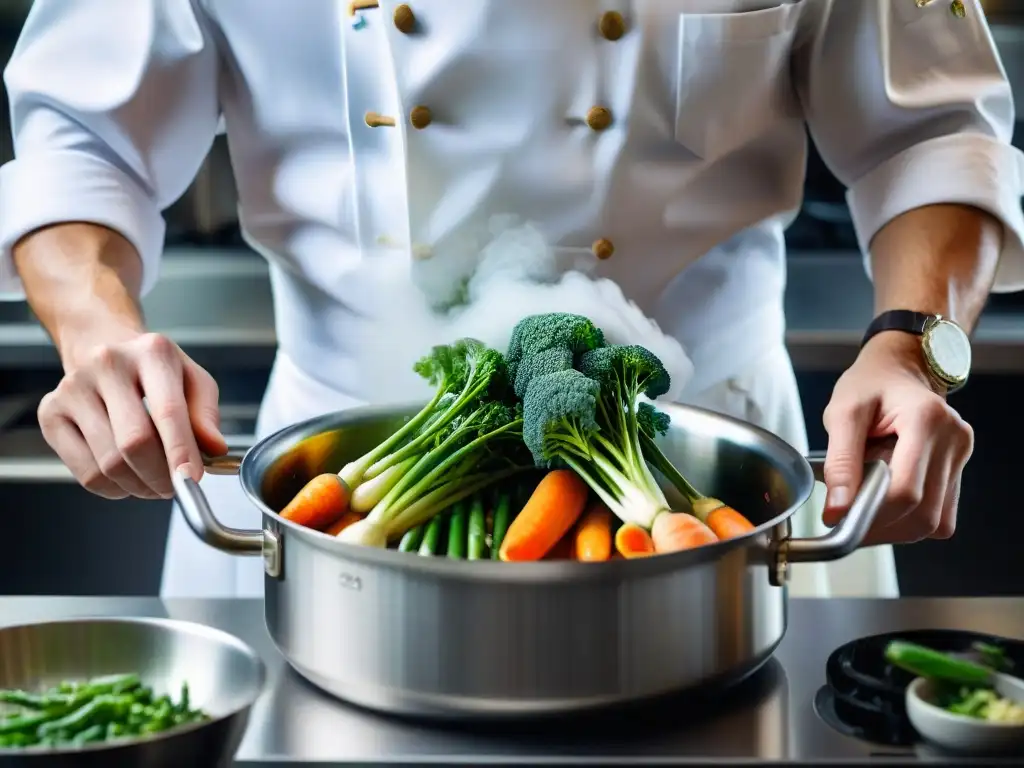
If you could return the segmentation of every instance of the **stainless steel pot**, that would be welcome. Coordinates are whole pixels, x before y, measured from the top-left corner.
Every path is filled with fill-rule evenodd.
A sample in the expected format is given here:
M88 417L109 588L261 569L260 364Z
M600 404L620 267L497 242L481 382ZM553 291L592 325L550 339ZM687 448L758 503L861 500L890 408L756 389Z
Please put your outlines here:
M673 424L662 442L666 453L703 492L726 500L758 526L751 535L695 550L644 559L596 564L552 561L535 563L459 562L349 545L282 519L276 514L315 473L336 470L383 438L416 409L360 408L329 415L287 428L261 441L240 460L230 456L211 465L213 473L239 472L244 492L263 513L263 530L230 530L219 523L196 482L175 478L179 504L192 530L209 545L230 553L263 556L266 568L265 613L269 633L292 666L304 677L334 696L374 709L421 716L521 716L580 710L645 698L715 682L737 682L759 668L771 655L786 631L788 564L836 560L857 549L887 491L890 473L882 461L866 466L865 481L846 519L829 534L817 539L791 539L789 517L810 496L819 462L809 462L784 441L746 423L691 407L665 406Z

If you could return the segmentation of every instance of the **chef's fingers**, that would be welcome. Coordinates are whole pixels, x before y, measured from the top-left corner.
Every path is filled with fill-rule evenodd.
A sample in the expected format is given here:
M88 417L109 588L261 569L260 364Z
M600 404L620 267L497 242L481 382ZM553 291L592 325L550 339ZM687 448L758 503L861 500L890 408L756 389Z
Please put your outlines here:
M847 512L862 481L866 441L876 416L878 404L875 399L846 401L837 400L835 395L823 413L823 424L829 436L824 467L824 478L828 491L823 519L826 525L835 526Z
M89 376L76 374L67 377L59 384L56 391L66 418L76 426L88 447L101 473L128 494L139 498L154 499L158 497L135 473L119 450L112 431L109 414L95 387L95 383Z
M935 441L941 439L942 430L937 427L932 408L923 408L902 418L897 425L897 439L890 463L891 480L886 499L876 520L875 529L894 525L915 511L925 499L927 483L934 485L933 475L940 474L944 480L948 477L948 466L943 452L935 450Z
M943 504L940 523L932 534L929 538L943 540L951 538L955 532L958 514L958 509L962 479L962 471L954 476L949 484Z
M183 364L184 391L194 435L201 448L209 455L218 456L227 453L228 446L220 430L219 392L218 384L209 373L182 352Z
M117 358L112 365L98 370L95 374L98 392L106 407L114 440L126 463L156 497L173 498L173 490L160 437L144 405L136 371L122 358Z
M899 543L914 543L930 537L941 527L943 510L947 493L952 477L952 468L948 457L941 452L933 451L930 458L929 464L924 473L926 478L920 500L912 509L891 521L882 518L872 528L862 546ZM899 514L898 510L889 514Z
M973 452L974 442L973 428L959 417L959 414L955 414L956 418L950 420L949 431L951 436L943 443L947 448L951 465L950 479L947 486L939 524L930 537L936 539L948 539L955 533L963 472Z
M202 478L203 468L200 452L193 433L184 391L183 360L178 346L163 336L151 335L139 360L139 380L148 405L149 413L160 437L169 472L175 472L187 466L187 473L197 482Z
M94 494L110 499L125 499L129 494L116 483L106 477L100 469L91 450L76 425L64 415L54 393L50 393L41 401L38 411L38 418L44 438L82 486Z

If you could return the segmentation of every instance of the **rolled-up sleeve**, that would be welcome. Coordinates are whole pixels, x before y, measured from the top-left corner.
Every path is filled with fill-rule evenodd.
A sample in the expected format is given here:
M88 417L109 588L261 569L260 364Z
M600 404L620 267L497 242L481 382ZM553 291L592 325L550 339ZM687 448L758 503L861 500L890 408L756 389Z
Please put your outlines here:
M0 168L0 295L20 297L22 289L10 252L19 239L41 227L64 222L96 223L117 231L135 246L143 262L143 293L147 292L157 279L165 229L162 211L184 193L197 173L216 135L219 114L217 54L192 0L35 0L4 76L10 103L15 159Z
M950 203L971 205L990 213L1004 224L1005 237L994 291L1007 292L1024 289L1024 218L1020 202L1024 191L1024 155L1010 144L1015 118L1011 89L978 0L967 0L964 19L951 14L948 0L937 0L922 8L907 0L820 0L819 13L796 57L794 69L807 124L824 161L848 190L847 197L860 246L865 256L874 235L891 220L912 209L931 204Z

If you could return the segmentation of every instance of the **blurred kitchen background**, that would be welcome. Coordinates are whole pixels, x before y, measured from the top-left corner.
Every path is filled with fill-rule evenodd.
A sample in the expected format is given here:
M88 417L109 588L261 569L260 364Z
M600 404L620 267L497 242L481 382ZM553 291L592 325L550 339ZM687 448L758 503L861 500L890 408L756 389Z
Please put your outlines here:
M0 528L5 554L0 560L0 594L148 595L157 593L171 502L103 501L77 487L41 439L34 412L40 396L58 383L61 371L56 353L24 303L0 303ZM268 375L275 346L270 295L264 263L241 243L235 216L235 196L226 148L221 136L192 188L168 213L167 253L160 283L144 304L152 328L169 334L214 375L221 385L225 433L244 439L253 432L255 411ZM994 296L976 335L975 372L966 390L952 401L976 430L976 452L964 478L958 532L954 540L901 547L897 553L900 580L905 595L987 595L1024 593L1024 560L1019 556L1024 535L1024 495L1018 486L1024 418L1019 395L1024 389L1024 294ZM791 252L788 293L789 341L800 382L813 450L826 447L821 415L838 375L856 354L859 338L872 313L870 286L863 272L841 187L814 154L810 161L804 209L788 233ZM1016 89L1024 89L1024 2L985 2L1005 64ZM31 0L1 0L0 5L0 61L6 62ZM0 129L0 163L12 158L5 98ZM1014 143L1024 142L1024 131L1018 130ZM1018 94L1018 112L1024 115L1024 102Z

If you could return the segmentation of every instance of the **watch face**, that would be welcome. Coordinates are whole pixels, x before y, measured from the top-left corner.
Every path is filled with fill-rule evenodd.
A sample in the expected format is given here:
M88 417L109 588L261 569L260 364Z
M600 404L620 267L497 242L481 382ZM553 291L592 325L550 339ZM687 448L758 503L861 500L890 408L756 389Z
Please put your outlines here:
M971 363L971 348L969 338L959 326L946 321L938 321L927 331L926 338L929 355L942 376L953 381L961 381L966 379L970 371Z

